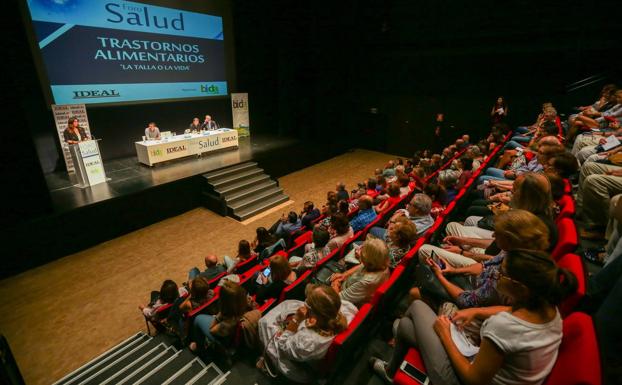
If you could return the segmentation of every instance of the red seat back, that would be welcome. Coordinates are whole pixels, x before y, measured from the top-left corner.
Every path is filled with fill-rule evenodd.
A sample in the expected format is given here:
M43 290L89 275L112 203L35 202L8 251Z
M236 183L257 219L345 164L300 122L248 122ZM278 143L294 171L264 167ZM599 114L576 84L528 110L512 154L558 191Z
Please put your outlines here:
M559 200L557 203L559 205L560 211L558 215L557 219L566 218L574 218L576 211L575 203L573 197L565 194Z
M577 291L568 297L560 304L559 308L562 315L564 317L571 313L576 306L586 293L586 283L584 266L581 258L575 254L567 254L558 260L557 263L559 267L567 269L574 274L577 280Z
M574 252L578 245L578 236L576 227L574 221L569 218L559 218L556 222L558 233L558 242L551 254L552 258L556 261L565 255Z
M308 270L305 272L293 282L282 290L279 300L279 302L288 299L293 299L304 300L305 296L305 287L309 280L313 270Z
M325 372L323 374L331 373L334 369L339 367L341 363L351 361L356 350L360 350L360 343L363 343L363 339L369 337L365 334L367 330L366 326L368 326L366 321L370 318L372 307L369 303L363 305L357 313L346 329L335 337L324 358L322 368Z
M406 361L420 370L424 373L426 373L425 365L421 356L418 350L414 348L408 350L407 354L404 359ZM397 385L422 385L410 376L400 369L398 369L393 379L393 383Z
M563 336L557 360L548 378L545 380L544 385L601 385L601 373L599 351L594 326L591 319L587 314L576 312L565 318L563 324Z

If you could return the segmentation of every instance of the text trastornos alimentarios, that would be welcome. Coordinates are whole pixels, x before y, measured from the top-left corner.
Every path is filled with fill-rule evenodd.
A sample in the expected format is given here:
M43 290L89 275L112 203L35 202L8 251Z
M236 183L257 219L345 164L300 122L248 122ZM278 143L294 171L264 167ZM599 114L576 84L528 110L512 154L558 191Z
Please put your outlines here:
M162 42L158 41L119 39L104 37L97 37L101 45L101 49L98 49L95 54L95 59L122 61L164 62L185 63L204 63L206 60L204 55L200 53L199 46L195 44Z

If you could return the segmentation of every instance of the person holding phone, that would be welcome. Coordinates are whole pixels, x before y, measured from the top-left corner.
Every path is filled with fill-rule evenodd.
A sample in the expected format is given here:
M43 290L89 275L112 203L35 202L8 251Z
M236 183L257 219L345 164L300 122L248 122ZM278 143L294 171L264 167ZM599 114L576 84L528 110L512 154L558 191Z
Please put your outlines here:
M495 222L495 242L501 250L498 254L487 261L459 267L452 267L451 263L432 251L431 255L420 261L431 270L433 275L442 288L440 292L435 285L428 283L410 290L411 301L424 298L432 303L439 304L446 301L454 302L461 308L502 304L504 302L497 291L498 269L508 251L521 247L527 243L535 250L546 250L549 245L549 232L547 226L536 216L525 210L512 210L498 216Z
M397 328L396 346L389 363L374 357L369 361L373 370L389 383L411 345L426 353L422 355L431 384L441 385L466 384L542 384L554 366L562 336L562 320L556 306L566 297L576 290L576 278L572 273L557 266L548 253L532 250L516 249L508 252L499 268L499 291L508 298L511 306L498 306L460 310L450 319L445 315L438 316L424 301L415 301L408 309L407 316L401 319ZM462 355L452 339L451 323L460 330L476 319L483 320L480 331L481 342L478 352L471 361Z
M258 282L261 281L256 290L256 301L259 305L271 298L278 298L280 295L283 289L296 280L297 277L295 272L291 268L286 258L278 254L271 257L270 260L269 267L263 270L259 275Z

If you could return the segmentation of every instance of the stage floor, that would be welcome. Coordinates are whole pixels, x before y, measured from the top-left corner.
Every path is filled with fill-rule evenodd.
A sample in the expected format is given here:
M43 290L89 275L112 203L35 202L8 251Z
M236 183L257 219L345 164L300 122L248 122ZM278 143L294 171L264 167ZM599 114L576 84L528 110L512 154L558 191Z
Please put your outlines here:
M46 179L54 209L56 213L74 209L106 200L116 198L148 189L152 187L205 173L225 167L252 160L263 153L287 147L299 143L298 139L264 135L254 135L250 137L239 138L239 149L227 149L205 154L201 157L188 157L163 163L150 167L139 163L136 156L120 159L105 161L104 166L109 182L82 189L74 185L73 176L64 171L47 174Z

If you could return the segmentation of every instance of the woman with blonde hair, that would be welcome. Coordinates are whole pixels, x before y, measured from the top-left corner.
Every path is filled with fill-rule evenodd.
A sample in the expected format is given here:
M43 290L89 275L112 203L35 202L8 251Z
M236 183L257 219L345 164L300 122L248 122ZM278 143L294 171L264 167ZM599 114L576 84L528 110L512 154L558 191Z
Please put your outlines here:
M360 254L361 264L354 267L343 273L335 273L331 278L331 285L335 291L339 294L342 300L351 302L359 307L365 303L370 301L377 287L378 287L389 278L389 251L387 245L380 239L375 238L366 240L360 250Z
M275 369L289 380L299 383L307 383L316 380L319 369L318 363L323 359L335 336L346 329L348 324L354 317L357 311L354 305L341 299L337 293L330 287L325 285L308 285L306 289L306 298L305 302L294 300L285 300L260 319L259 324L259 337L265 349L262 357L257 363L257 367L273 377L276 377Z

